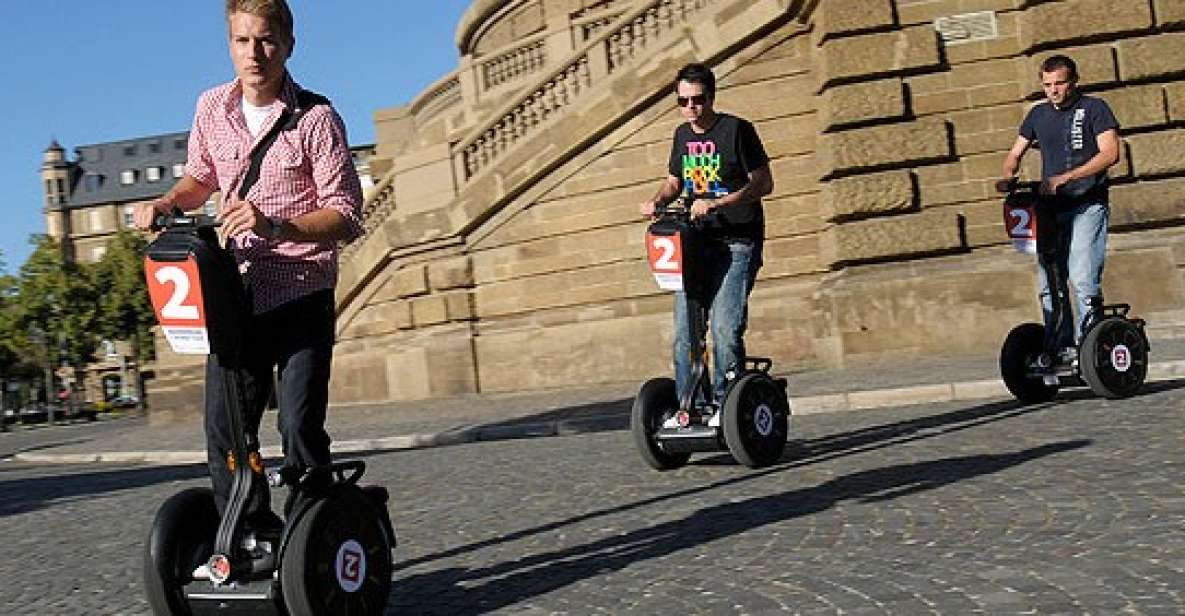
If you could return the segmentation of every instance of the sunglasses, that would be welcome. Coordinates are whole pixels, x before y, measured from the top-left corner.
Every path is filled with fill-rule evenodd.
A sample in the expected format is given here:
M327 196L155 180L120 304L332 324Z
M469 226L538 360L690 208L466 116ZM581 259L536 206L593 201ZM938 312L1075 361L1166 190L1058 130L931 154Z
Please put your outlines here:
M686 107L690 103L696 106L704 106L709 98L703 94L690 96L690 97L679 96L675 97L679 108Z

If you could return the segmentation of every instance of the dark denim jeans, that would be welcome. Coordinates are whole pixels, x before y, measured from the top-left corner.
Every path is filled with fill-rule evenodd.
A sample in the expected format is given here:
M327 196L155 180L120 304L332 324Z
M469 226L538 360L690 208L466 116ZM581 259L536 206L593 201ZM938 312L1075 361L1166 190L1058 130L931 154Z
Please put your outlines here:
M328 386L335 333L334 295L332 290L323 290L294 300L265 313L253 315L245 333L243 366L240 372L247 402L244 417L250 442L257 448L259 427L265 407L273 391L273 377L278 370L278 389L275 393L279 409L278 421L286 465L305 467L330 463L330 438L324 428L328 398ZM227 372L212 359L207 362L205 415L208 461L216 503L221 513L224 509L234 479L227 466L227 454L233 446L228 404L224 399L222 380ZM269 503L267 484L262 476L257 476L259 498L243 509L249 514L267 507Z
M747 302L761 263L761 243L730 242L719 244L712 250L707 272L708 278L707 293L711 300L709 311L710 336L713 343L712 362L712 387L715 400L722 401L726 385L725 374L729 367L741 361L745 356L743 336L747 325ZM677 390L680 396L691 379L691 342L684 293L675 293L674 326L674 361Z

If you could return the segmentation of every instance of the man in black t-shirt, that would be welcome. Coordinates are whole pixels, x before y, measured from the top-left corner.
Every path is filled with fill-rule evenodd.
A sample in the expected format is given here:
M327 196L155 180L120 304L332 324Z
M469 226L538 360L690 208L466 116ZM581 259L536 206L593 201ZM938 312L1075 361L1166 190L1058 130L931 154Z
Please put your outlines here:
M1047 100L1035 105L1024 119L1015 142L1004 161L1003 175L1006 180L1016 176L1022 157L1035 140L1041 152L1043 193L1055 202L1059 241L1056 252L1060 279L1056 281L1064 313L1068 315L1070 308L1067 280L1074 286L1077 320L1063 319L1057 333L1059 346L1066 350L1079 342L1083 324L1092 304L1102 305L1101 280L1105 256L1109 215L1107 170L1119 161L1119 123L1105 101L1079 93L1077 66L1068 56L1055 55L1042 62L1040 77ZM1040 295L1046 326L1052 328L1053 312L1048 282L1043 268L1039 268Z
M725 371L745 358L743 337L747 322L747 301L760 265L764 228L764 219L761 198L772 192L773 182L768 163L769 159L753 125L746 120L714 111L715 75L703 64L689 64L680 70L676 79L676 99L682 116L687 122L676 128L667 176L654 196L640 205L640 213L650 218L658 206L668 204L688 192L695 196L690 215L703 223L708 237L706 272L708 276L710 327L713 344L713 389L716 402L721 402L726 384ZM690 341L683 293L677 293L675 300L674 360L678 392L683 392L691 377Z

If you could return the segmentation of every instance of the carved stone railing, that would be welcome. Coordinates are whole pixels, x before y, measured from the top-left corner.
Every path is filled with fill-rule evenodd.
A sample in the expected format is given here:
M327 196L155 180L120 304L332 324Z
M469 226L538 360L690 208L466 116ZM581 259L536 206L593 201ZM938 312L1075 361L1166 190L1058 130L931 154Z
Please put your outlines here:
M553 119L565 113L566 109L577 101L582 91L596 87L611 77L617 69L711 5L722 0L652 0L626 12L618 23L595 37L533 86L527 88L481 124L454 148L454 158L460 181L466 183L496 162L501 156L521 142L532 136Z
M443 112L458 105L462 102L462 89L458 73L454 71L443 77L426 89L409 104L409 110L418 125L422 126Z
M396 209L395 199L394 174L389 172L375 187L370 198L364 201L361 214L362 226L362 234L357 238L342 248L340 257L345 260L351 259L364 242L364 239L383 223Z
M545 36L536 36L509 49L495 53L486 59L482 59L479 64L479 72L483 91L492 90L502 85L523 79L542 70L547 62L547 53Z
M607 50L610 72L648 49L661 37L677 25L686 22L694 14L712 4L715 0L680 0L655 2L618 25L607 37Z
M578 45L588 41L616 21L625 11L620 0L608 0L599 4L575 12L570 15L571 30Z

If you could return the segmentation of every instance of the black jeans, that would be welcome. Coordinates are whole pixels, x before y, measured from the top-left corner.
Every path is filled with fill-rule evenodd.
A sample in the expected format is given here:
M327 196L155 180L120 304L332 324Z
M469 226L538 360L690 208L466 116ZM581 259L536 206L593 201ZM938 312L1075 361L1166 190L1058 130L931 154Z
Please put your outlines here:
M258 448L258 432L263 412L273 392L273 376L278 370L278 389L275 393L279 409L278 420L286 466L305 467L330 464L330 437L324 429L335 326L334 296L331 288L299 298L267 312L252 316L244 336L242 366L239 372L244 386L246 405L243 414L250 448ZM227 454L234 446L223 385L226 371L211 357L206 368L205 425L209 469L219 513L224 512L233 479L227 463ZM256 498L243 509L249 515L267 508L270 500L266 479L256 474Z

